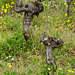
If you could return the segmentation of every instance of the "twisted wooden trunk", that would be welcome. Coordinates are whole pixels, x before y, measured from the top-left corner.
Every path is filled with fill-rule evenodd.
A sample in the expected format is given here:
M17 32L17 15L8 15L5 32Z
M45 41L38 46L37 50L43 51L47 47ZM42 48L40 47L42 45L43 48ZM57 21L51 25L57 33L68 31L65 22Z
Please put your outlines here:
M64 43L61 38L49 37L49 36L45 38L45 33L44 33L41 38L40 41L41 43L42 41L45 46L46 52L46 60L49 65L56 65L56 64L53 59L53 53L52 53L54 49L59 47L63 46Z
M44 9L42 4L40 2L43 0L37 0L34 2L29 2L25 4L22 3L22 0L17 0L17 2L14 8L15 12L19 13L20 12L24 12L24 17L23 24L23 28L24 34L23 34L26 40L27 41L29 37L31 32L30 32L29 28L30 26L34 15L38 16L41 11L42 13L43 9Z

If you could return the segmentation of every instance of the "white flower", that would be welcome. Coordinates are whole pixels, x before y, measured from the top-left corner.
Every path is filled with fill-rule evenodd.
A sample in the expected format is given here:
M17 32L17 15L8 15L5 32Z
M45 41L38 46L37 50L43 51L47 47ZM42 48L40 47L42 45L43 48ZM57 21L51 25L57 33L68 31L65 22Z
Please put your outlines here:
M23 15L22 16L23 18Z
M20 58L19 59L20 61Z
M44 66L46 66L45 64Z
M52 1L48 2L51 3L51 2Z
M48 45L51 45L49 42Z
M14 58L10 59L13 60L14 60Z
M48 38L44 38L45 41L49 39Z
M37 27L37 25L34 26Z
M8 59L8 57L5 58Z
M41 44L43 44L42 41Z
M10 54L9 57L11 57Z
M30 55L30 57L31 57L31 56Z
M48 70L51 70L49 67Z
M50 18L50 16L47 17Z

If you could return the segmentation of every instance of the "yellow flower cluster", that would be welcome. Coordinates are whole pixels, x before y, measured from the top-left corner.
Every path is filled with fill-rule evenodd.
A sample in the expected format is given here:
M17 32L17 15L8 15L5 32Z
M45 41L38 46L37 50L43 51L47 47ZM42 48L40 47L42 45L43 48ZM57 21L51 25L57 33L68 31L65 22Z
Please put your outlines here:
M69 72L74 73L74 71L70 70L66 70Z
M71 19L73 17L71 16L67 19Z
M8 66L11 67L12 67L11 63L8 63Z
M72 16L69 17L72 18Z
M72 25L70 24L68 24L68 27Z
M70 26L74 27L74 25L68 24L68 28Z
M3 25L4 26L8 23L4 22ZM3 27L0 27L1 30ZM2 24L1 22L0 25Z
M6 7L7 9L11 7L11 5L7 4L6 3Z
M6 6L2 5L2 10L5 12L3 13L7 13L7 9L9 8L13 8L13 6L8 3L9 4L4 5ZM14 2L11 2L11 4L14 4Z

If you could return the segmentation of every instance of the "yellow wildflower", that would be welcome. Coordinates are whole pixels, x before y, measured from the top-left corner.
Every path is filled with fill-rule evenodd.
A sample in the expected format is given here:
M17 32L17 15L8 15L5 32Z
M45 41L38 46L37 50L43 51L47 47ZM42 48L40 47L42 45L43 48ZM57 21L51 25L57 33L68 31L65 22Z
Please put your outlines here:
M69 17L68 19L70 19Z
M2 8L4 8L4 5L2 5Z
M70 22L70 20L67 20L67 22Z
M47 4L44 5L47 6Z
M64 15L67 16L67 13Z
M74 27L74 25L71 26Z
M66 70L69 72L71 72L71 70Z
M73 73L74 73L74 71L70 71Z
M65 6L68 7L68 5Z
M66 5L66 3L63 4Z
M4 5L2 5L2 10L4 10Z
M57 28L54 30L59 30Z
M62 23L62 25L63 25L63 24Z
M67 74L65 75L69 75L71 74Z
M59 70L62 70L62 68L59 68Z
M8 8L10 8L9 2L7 5L8 5Z
M10 67L12 67L11 63L9 66Z
M75 4L75 3L74 2L74 4Z
M7 11L7 9L4 9L5 14Z
M1 65L1 61L0 63Z
M58 17L57 19L59 19Z
M10 65L11 65L11 63L7 63Z
M14 2L11 2L11 4L14 4Z
M13 6L10 7L13 8Z
M4 14L3 15L4 17Z
M70 24L69 24L68 27L72 25Z
M62 22L61 20L60 22Z
M5 5L8 6L8 4Z
M45 16L42 17L45 18Z
M1 30L3 28L1 27L0 27Z
M7 9L10 7L6 6Z
M1 19L3 17L1 16L0 16Z
M37 31L39 28L36 28Z
M8 5L9 4L6 4L6 8L9 8Z
M6 22L3 23L6 24Z
M1 22L0 24L2 24Z
M2 10L4 10L3 7Z
M69 17L72 18L72 17L73 16Z

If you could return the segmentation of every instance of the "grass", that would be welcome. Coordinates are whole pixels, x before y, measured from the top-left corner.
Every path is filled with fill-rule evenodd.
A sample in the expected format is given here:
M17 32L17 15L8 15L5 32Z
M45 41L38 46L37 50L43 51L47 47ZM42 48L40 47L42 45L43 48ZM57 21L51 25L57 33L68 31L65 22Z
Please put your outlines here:
M50 69L49 73L52 75L53 69L54 68L53 66L49 66L46 62L46 55L44 49L45 51L45 48L43 44L39 44L38 41L39 41L41 36L44 31L46 20L48 7L49 5L50 4L46 1L43 2L44 6L44 11L41 13L40 13L39 17L34 16L33 20L33 24L31 26L32 33L31 34L31 39L30 37L26 44L26 41L24 39L23 34L22 36L23 30L23 26L22 21L23 23L23 16L22 18L23 13L21 14L19 14L15 13L12 9L12 14L7 14L9 13L11 9L8 9L8 11L5 15L5 16L0 19L0 23L3 23L1 24L0 25L0 74L3 75L47 75L48 71L48 69ZM68 18L66 15L65 17L64 6L64 2L59 0L55 3L58 3L53 5L51 7L49 16L47 28L47 32L46 34L47 36L58 37L62 37L62 38L65 43L72 30L74 24L75 16L74 11L75 13L74 6L75 8L74 1L74 0L73 1L71 5L71 16ZM69 41L68 40L68 44L60 48L54 50L53 53L54 60L55 60L57 64L57 68L55 73L54 71L54 75L75 75L75 31L74 31ZM69 19L70 20L66 25L66 21ZM56 9L52 8L54 7L54 5L56 6Z

